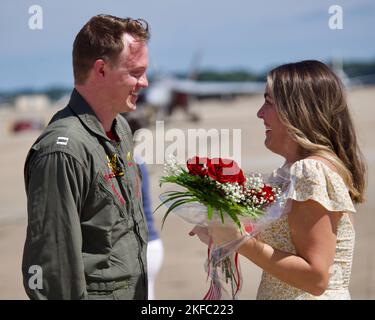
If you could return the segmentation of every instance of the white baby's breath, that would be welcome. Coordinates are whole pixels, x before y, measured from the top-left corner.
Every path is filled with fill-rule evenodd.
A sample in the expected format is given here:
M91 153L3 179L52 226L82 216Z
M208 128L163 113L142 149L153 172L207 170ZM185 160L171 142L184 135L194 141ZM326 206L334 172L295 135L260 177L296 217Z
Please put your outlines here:
M183 172L182 168L181 167L177 162L177 160L175 156L171 155L169 155L164 166L164 174L168 176L177 176Z
M230 203L239 205L248 212L264 208L264 206L275 201L280 201L281 193L281 189L277 187L265 184L262 176L259 172L245 175L245 181L242 185L237 182L227 182L223 183L218 181L209 175L202 176L200 177L210 184L215 186L215 190L219 191L219 196L223 196ZM178 177L186 172L182 166L178 164L175 156L171 155L167 159L164 168L164 172L166 176ZM270 195L269 192L264 189L266 187L271 187L274 195ZM202 164L203 170L207 169L207 164ZM215 208L215 203L210 204Z

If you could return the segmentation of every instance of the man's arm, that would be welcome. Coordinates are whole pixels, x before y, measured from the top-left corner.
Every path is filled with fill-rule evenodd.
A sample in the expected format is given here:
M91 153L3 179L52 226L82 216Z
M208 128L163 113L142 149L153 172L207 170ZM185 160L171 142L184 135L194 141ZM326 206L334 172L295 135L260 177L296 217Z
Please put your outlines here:
M24 285L27 295L32 299L82 299L87 295L82 254L82 238L79 213L87 193L89 184L81 164L70 155L60 152L56 152L34 158L27 166L26 190L27 194L28 220L27 234L24 249L22 267Z

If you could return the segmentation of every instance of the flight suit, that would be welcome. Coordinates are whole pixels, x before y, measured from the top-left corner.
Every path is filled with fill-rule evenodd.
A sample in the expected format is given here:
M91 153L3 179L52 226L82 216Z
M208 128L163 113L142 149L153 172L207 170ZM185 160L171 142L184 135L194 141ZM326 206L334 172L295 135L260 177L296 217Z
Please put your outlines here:
M26 160L24 172L27 197L28 224L22 264L25 291L31 299L147 299L147 274L146 249L148 238L147 224L143 213L140 170L132 158L133 146L131 130L121 114L116 117L113 128L119 138L118 142L109 139L97 117L78 91L74 90L68 105L54 116L47 127L31 148ZM38 282L36 278L35 267L42 271L42 281Z

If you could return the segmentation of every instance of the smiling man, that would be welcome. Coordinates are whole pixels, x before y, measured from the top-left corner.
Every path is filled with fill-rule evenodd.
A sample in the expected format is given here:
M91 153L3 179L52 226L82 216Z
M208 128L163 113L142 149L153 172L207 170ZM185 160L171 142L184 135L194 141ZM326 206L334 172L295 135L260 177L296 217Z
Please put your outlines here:
M124 19L107 15L98 15L90 19L77 35L73 47L73 66L75 86L68 105L54 116L47 127L31 148L25 163L25 182L28 204L28 224L22 266L25 291L31 299L147 299L146 249L148 233L143 211L139 168L132 159L133 149L131 129L120 113L135 111L139 90L148 86L146 72L148 65L147 41L149 37L148 25L144 20Z

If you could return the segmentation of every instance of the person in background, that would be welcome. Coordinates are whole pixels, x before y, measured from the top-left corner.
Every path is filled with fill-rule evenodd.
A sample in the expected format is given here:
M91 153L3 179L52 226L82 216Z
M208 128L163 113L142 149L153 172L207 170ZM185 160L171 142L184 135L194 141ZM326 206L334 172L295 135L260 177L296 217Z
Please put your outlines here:
M155 282L163 261L164 255L164 250L162 240L160 239L154 223L154 219L152 209L152 201L150 193L150 186L149 173L146 165L143 160L139 155L135 154L135 159L138 164L141 171L142 179L142 193L143 207L147 222L149 234L149 240L147 250L148 283L148 300L155 300ZM129 114L122 114L126 117L133 134L135 137L137 129L138 130L145 127L145 124L139 119Z

